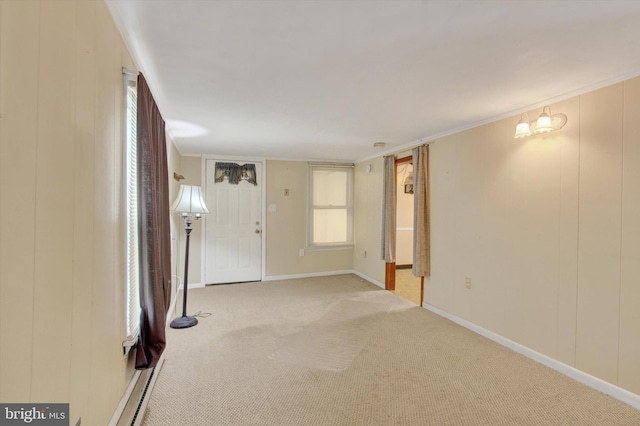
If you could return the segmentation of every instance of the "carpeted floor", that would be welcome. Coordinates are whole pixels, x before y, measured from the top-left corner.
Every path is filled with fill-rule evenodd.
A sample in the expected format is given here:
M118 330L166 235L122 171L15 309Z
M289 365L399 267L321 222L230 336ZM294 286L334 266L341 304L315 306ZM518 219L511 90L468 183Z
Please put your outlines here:
M143 424L148 426L233 425L533 425L640 425L640 411L582 385L353 275L215 286L189 291L189 312L212 313L195 327L182 330L169 329L165 361L153 391ZM321 357L310 356L309 345L327 353ZM346 356L333 358L332 348Z

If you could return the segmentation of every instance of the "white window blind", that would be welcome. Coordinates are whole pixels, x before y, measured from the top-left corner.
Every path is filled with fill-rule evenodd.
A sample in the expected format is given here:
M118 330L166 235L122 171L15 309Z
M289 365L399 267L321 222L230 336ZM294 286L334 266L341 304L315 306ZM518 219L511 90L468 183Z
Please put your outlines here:
M309 222L308 237L309 247L349 246L353 244L352 218L353 214L353 164L316 164L310 163L309 168Z
M136 344L139 330L140 314L139 286L138 239L138 198L137 175L137 76L125 74L126 100L126 134L125 165L126 243L126 316L125 320L126 328L125 332L126 336L123 346L127 348Z

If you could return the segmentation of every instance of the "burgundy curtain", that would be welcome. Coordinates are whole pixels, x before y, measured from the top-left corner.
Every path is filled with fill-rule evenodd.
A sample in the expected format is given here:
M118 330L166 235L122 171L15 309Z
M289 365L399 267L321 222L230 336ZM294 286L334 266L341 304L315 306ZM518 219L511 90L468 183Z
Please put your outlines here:
M140 73L138 81L137 136L139 233L139 261L140 281L139 286L141 309L140 335L138 342L136 358L136 369L143 369L155 367L166 345L165 331L166 317L169 308L171 291L170 242L168 172L164 121L158 109L144 77Z

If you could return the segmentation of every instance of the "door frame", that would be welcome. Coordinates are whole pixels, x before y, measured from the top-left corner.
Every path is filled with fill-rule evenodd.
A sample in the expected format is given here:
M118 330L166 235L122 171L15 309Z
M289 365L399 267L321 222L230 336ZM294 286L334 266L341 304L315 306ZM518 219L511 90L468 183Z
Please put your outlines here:
M264 281L266 272L266 267L265 263L266 257L266 241L267 235L266 212L266 170L267 168L266 159L261 157L250 157L207 154L201 156L201 173L202 191L206 194L206 162L209 160L221 160L231 162L239 162L237 163L247 162L262 163L260 176L258 176L261 187L261 201L260 205L261 213L262 232L261 247L261 268L260 281ZM206 280L206 230L207 222L205 217L202 229L201 248L201 274L203 287L207 285Z
M395 290L396 278L396 262L385 262L385 290L391 291ZM413 155L409 155L401 158L396 158L394 162L394 174L397 179L398 165L406 163L412 163L413 159ZM420 294L420 307L424 301L424 277L425 276L421 277ZM396 201L397 199L397 187L398 185L396 180ZM396 211L397 209L397 200L396 202ZM397 243L397 236L396 238L396 245Z

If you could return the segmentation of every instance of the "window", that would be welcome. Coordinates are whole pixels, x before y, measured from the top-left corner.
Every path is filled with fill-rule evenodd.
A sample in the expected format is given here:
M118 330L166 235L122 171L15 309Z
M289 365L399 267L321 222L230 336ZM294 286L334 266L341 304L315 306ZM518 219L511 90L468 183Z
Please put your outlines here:
M125 349L136 344L138 337L140 319L138 245L138 213L137 168L137 76L125 73L124 78L125 83L126 113L125 119L126 123L125 170L125 204L126 228L125 232L126 248L126 262L125 315L125 340L123 344Z
M353 202L353 164L309 164L309 213L308 242L309 247L324 247L349 246L353 244L352 230Z

